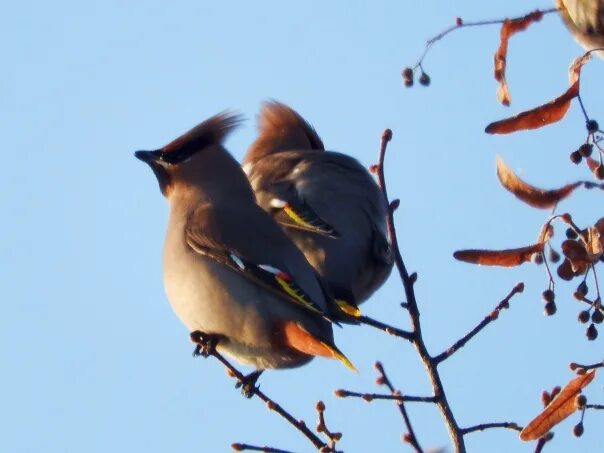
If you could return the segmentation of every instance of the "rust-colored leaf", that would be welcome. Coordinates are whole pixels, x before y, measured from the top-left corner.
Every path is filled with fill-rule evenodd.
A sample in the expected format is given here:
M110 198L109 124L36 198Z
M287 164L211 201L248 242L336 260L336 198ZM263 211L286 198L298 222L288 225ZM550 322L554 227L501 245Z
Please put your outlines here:
M582 185L581 181L563 186L557 189L549 190L540 189L525 182L516 175L504 162L498 155L497 157L497 175L503 187L516 196L517 198L533 207L543 209L553 208L559 202L568 196L573 190Z
M566 257L557 269L557 275L562 279L566 281L570 281L574 278L583 273L584 272L575 272L571 263Z
M589 169L593 172L600 164L600 162L590 157L586 157L585 160Z
M578 266L591 264L590 258L584 244L581 243L575 240L568 239L563 241L561 245L561 249L565 257L571 262L573 266L574 271Z
M602 256L603 252L603 248L600 234L599 229L595 226L590 226L587 230L587 238L585 242L585 247L587 254L589 260L594 263Z
M544 243L537 243L532 245L515 249L495 250L487 250L471 249L456 251L453 256L458 260L470 263L482 265L510 267L517 266L525 262L530 261L534 254L543 252Z
M537 440L548 432L556 425L573 413L577 409L576 402L576 396L581 393L581 390L589 384L593 379L595 375L595 369L571 380L537 417L532 420L520 433L520 439L524 441Z
M548 220L548 222L544 224L541 228L537 237L537 243L543 243L549 240L554 234L554 229L552 224Z
M525 30L531 23L539 21L544 16L541 11L537 10L521 18L513 19L506 19L502 25L500 32L500 39L499 46L494 56L494 77L499 83L497 94L498 100L504 105L508 106L510 103L510 98L505 75L508 45L509 38L516 33Z
M530 110L522 112L514 116L491 123L486 127L485 132L492 134L506 134L521 130L526 130L539 128L558 121L563 118L570 106L570 101L579 94L579 84L581 67L589 60L591 54L586 54L574 60L569 69L569 87L564 93L553 100L547 103Z

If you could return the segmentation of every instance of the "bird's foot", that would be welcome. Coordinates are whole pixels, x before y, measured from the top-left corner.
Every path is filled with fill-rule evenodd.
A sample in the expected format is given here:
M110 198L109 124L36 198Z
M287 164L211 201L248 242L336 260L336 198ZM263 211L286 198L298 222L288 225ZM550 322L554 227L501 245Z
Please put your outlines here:
M255 385L258 379L264 370L260 369L262 370L257 370L247 375L237 382L236 387L237 388L241 387L241 394L247 398L251 398L259 387Z
M216 350L216 346L221 338L217 335L209 334L199 331L193 331L190 335L191 341L196 344L196 346L192 354L194 358L195 357L201 356L205 358L213 354Z

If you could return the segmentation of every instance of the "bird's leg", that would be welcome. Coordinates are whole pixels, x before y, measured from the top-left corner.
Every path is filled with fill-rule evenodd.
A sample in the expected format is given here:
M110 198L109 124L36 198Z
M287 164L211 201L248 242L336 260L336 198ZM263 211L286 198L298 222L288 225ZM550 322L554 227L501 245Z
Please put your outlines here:
M192 342L196 344L196 346L193 352L193 357L202 356L206 358L214 352L217 344L221 338L217 335L208 334L200 331L194 331L190 333L190 338Z
M257 380L263 372L263 369L259 369L245 376L237 382L236 387L237 388L241 387L241 393L247 398L251 398L254 394L256 389L259 389L256 385Z

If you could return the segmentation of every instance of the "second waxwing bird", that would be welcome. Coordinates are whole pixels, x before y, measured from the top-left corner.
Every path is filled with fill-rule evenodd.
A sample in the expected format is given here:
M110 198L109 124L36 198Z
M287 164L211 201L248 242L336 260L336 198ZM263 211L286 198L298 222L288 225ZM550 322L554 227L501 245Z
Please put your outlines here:
M310 264L269 215L256 204L253 192L240 166L222 145L223 138L241 121L235 115L222 113L210 118L162 148L154 151L136 151L136 157L149 165L155 173L162 193L169 201L169 217L163 256L163 278L167 296L176 314L191 332L202 332L218 338L217 349L240 362L260 369L296 367L308 363L315 355L337 359L350 368L355 368L334 344L329 304L333 303Z
M585 50L600 49L596 54L604 59L604 0L555 0L555 4L560 16L570 33L575 39Z
M386 226L387 204L384 196L371 175L356 159L338 152L326 151L322 141L312 126L294 110L282 103L271 101L263 104L258 119L258 136L249 149L244 159L243 167L256 194L258 203L280 223L287 234L304 253L308 260L329 285L342 311L354 317L360 315L356 305L366 300L388 277L394 264Z

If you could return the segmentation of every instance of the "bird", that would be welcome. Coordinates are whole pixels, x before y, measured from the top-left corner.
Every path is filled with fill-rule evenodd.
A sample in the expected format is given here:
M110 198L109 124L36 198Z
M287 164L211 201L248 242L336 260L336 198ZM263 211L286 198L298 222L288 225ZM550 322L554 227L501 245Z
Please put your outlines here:
M204 121L160 149L149 151L136 151L135 156L150 166L169 205L169 215L163 253L163 281L167 297L175 313L189 330L192 338L200 332L216 340L216 351L223 353L239 362L256 368L256 378L265 368L292 368L306 364L315 356L337 359L353 371L355 367L334 343L330 305L333 301L323 282L303 255L269 215L256 204L254 194L241 167L223 145L224 139L241 123L241 116L228 112L222 112Z
M271 214L328 284L341 311L351 318L358 318L362 315L357 305L368 299L387 279L393 267L393 253L387 232L387 201L372 175L359 161L343 153L325 150L323 142L313 127L292 108L275 100L263 102L258 117L258 136L248 149L243 161L243 166L261 207Z
M594 53L604 59L604 0L555 0L556 7L562 20L573 37L585 50L600 49Z

